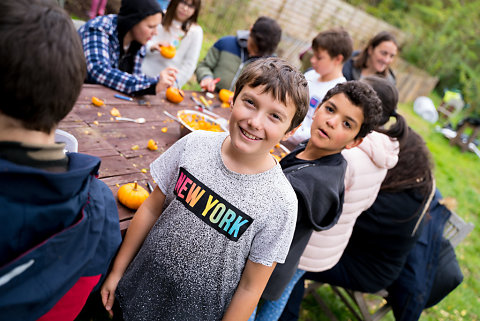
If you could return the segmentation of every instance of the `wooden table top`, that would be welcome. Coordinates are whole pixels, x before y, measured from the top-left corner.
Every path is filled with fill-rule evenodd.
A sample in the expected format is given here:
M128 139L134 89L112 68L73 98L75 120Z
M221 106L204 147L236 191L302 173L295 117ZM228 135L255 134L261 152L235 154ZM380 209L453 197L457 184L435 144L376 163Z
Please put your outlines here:
M166 101L164 93L153 96L144 96L131 102L113 97L118 92L100 85L85 84L73 109L59 125L59 128L75 136L78 141L78 151L101 158L101 165L99 173L99 178L108 185L116 199L118 189L121 185L135 181L148 190L147 182L155 186L154 182L150 174L149 164L181 137L180 131L181 125L164 114L165 110L174 115L181 109L190 109L195 110L195 103L191 98L192 94L197 97L204 96L204 93L186 92L184 100L177 105ZM122 230L126 229L135 212L120 204L117 199L120 225ZM117 108L122 117L135 118L145 117L146 122L142 124L124 121L118 121L109 113L113 107ZM213 112L228 119L230 112L229 108L214 107ZM91 102L92 95L105 101L105 106L96 107ZM158 143L158 150L154 151L147 149L147 143L150 138ZM212 99L206 98L215 106L221 106L218 98ZM146 101L148 105L139 105L140 98ZM138 150L132 147L138 144Z

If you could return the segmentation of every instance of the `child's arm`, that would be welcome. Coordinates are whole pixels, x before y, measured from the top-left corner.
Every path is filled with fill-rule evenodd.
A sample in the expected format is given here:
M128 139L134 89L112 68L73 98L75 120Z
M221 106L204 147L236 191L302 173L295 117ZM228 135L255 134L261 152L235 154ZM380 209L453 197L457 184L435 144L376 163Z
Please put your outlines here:
M151 194L140 207L135 214L127 231L125 238L115 259L112 270L107 277L101 289L102 302L108 312L113 315L111 309L115 298L114 294L118 284L126 269L137 253L147 235L158 218L161 214L165 199L165 195L157 186Z
M272 266L268 266L254 262L248 259L247 261L238 286L227 310L222 320L227 321L232 320L236 321L241 320L248 320L257 305L271 274L275 268L276 262L273 263Z

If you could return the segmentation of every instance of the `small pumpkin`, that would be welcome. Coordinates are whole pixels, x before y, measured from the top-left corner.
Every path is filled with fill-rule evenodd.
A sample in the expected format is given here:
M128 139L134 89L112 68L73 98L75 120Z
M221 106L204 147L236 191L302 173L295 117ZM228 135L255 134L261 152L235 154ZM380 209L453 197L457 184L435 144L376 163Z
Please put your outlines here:
M160 54L164 57L168 59L172 59L175 55L176 54L176 50L175 46L170 45L168 46L161 46L160 49Z
M167 100L173 103L178 103L182 102L184 98L184 94L183 90L179 89L175 87L168 87L166 91L166 96Z
M119 202L129 208L134 210L138 209L143 202L148 198L149 194L147 190L142 187L135 181L134 183L130 183L122 185L118 190L117 195Z
M231 91L227 89L221 89L219 92L219 98L222 102L226 103L230 103L230 102L233 97L234 93Z

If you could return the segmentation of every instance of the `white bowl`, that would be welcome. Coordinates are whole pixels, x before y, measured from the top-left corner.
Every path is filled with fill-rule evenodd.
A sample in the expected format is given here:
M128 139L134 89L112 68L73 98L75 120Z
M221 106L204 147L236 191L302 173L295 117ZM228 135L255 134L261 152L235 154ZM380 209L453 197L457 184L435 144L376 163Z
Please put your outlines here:
M192 117L193 116L199 117L211 124L216 124L220 127L222 131L228 131L227 125L227 121L226 120L222 118L218 118L218 119L210 116L204 113L192 110L179 110L177 113L177 117L181 124L182 124L181 135L183 136L195 130L196 130L187 124L182 118L182 116Z

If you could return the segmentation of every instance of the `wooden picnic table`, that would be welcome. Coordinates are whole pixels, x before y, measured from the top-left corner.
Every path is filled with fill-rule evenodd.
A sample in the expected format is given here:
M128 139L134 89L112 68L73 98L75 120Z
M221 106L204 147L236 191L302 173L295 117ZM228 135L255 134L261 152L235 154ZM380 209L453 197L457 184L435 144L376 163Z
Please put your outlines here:
M100 85L85 84L73 109L59 125L59 128L75 136L78 141L78 151L101 158L101 165L99 173L99 178L108 185L116 199L117 191L121 185L136 181L148 190L147 183L156 186L150 174L149 164L181 137L180 130L182 125L164 115L164 110L176 116L178 110L185 109L195 110L196 103L191 99L192 94L197 97L206 94L186 91L184 99L180 104L173 104L166 100L164 93L136 98L132 102L113 97L118 92ZM135 212L119 203L117 198L120 225L122 231L126 230ZM146 119L145 123L141 124L125 121L118 121L109 112L115 107L120 112L121 116L135 119L142 117ZM214 107L213 112L228 119L231 109L221 107L217 95L215 99L209 99ZM105 102L105 106L97 107L91 103L92 96L98 97ZM154 151L147 149L147 143L150 138L158 143L158 150ZM144 105L138 103L143 99ZM138 149L133 146L138 145Z

